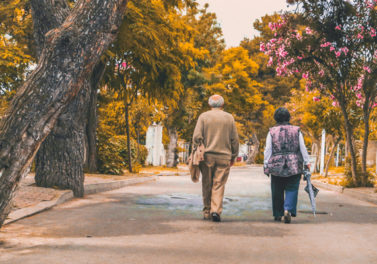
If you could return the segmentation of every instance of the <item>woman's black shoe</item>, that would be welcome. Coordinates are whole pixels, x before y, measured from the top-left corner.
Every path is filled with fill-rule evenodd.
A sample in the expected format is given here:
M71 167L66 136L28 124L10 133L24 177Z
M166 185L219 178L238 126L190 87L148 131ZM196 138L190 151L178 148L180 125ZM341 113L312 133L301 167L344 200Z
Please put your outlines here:
M274 221L281 222L281 218L283 217L279 216L281 217L274 217Z

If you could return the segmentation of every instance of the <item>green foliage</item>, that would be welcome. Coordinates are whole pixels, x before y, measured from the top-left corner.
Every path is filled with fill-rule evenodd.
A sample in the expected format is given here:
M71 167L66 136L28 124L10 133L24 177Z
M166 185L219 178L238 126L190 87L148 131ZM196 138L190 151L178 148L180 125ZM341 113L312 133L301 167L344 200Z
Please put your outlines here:
M240 138L245 140L251 138L251 134L260 128L268 126L272 121L273 108L268 102L264 100L263 96L260 92L261 84L255 80L258 73L259 66L255 61L250 58L247 50L241 47L236 47L224 51L215 66L206 70L208 77L211 81L206 87L209 94L219 93L224 97L226 110L234 115L239 128Z
M103 173L118 174L122 174L124 170L128 167L127 140L125 135L124 102L119 97L117 93L102 88L100 93L99 100L98 116L99 116L97 131L97 142L99 171ZM156 111L161 106L152 103L142 98L139 98L136 105L130 110L131 153L134 173L144 164L148 153L145 147L140 143L140 139L144 138L148 127L153 121L157 122L163 118L160 111Z
M280 19L280 15L276 14L270 15L266 15L254 22L254 28L259 31L260 35L251 39L244 39L239 45L247 50L248 50L250 57L258 64L259 68L257 76L255 78L261 85L259 89L263 96L263 98L276 108L281 106L288 102L291 96L291 92L293 89L300 90L300 79L295 76L284 77L282 76L277 76L276 71L272 68L267 66L269 57L260 51L260 43L267 41L273 37L273 33L268 25L270 22L274 23Z
M358 160L356 168L356 182L354 181L352 177L351 162L351 158L350 156L346 157L345 172L345 176L346 176L345 180L341 183L341 185L348 188L365 187L373 187L374 185L374 179L373 174L369 172L363 173L362 170L361 166L359 161L360 161L359 153L357 151L356 156L357 160Z
M99 133L98 136L98 168L101 173L109 174L122 175L124 170L127 169L128 163L127 140L126 136L112 136L108 137L108 135ZM132 163L136 165L135 168L140 168L141 165L144 164L148 153L147 149L143 145L138 145L136 141L132 139L131 144L131 149ZM136 169L135 172L139 172Z
M35 61L35 56L33 48L32 23L30 8L28 0L4 0L0 2L0 94L17 88L24 80L29 65Z

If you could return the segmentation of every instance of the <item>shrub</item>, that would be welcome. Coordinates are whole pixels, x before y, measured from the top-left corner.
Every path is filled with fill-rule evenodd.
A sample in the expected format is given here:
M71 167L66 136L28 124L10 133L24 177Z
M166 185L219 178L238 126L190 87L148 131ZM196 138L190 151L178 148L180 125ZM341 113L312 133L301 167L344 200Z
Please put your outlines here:
M99 172L107 174L111 174L122 175L124 170L128 168L128 155L127 140L126 136L109 136L98 134L98 141L97 145L98 149L98 164ZM144 164L148 153L146 148L141 145L138 146L137 142L131 138L131 153L132 161L134 172L138 172L141 168L141 164Z
M361 167L360 163L359 154L360 153L356 152L357 163L356 170L356 183L353 181L351 167L351 157L347 156L346 160L345 169L345 174L346 178L342 181L341 185L345 187L351 188L360 187L373 187L374 185L374 180L373 175L369 172L363 173Z

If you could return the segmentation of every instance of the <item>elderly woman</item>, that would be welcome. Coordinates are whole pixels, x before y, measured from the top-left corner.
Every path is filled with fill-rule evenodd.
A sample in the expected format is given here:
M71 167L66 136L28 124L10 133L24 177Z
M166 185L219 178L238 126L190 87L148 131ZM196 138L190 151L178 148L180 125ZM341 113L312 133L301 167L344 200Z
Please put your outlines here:
M271 182L272 200L273 214L275 221L280 221L284 215L284 223L291 223L291 216L295 217L297 213L297 206L298 192L301 176L304 166L309 169L309 157L305 146L303 137L299 127L290 124L290 114L286 108L280 107L274 112L274 118L277 123L274 127L270 128L266 141L266 145L264 155L264 170L266 175L271 175Z

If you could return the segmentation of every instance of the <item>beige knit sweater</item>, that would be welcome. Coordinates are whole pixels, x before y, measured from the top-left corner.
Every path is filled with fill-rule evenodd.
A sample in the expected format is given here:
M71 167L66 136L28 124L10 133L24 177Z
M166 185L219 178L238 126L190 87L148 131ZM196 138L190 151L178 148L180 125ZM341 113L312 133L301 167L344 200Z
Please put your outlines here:
M239 142L237 130L234 119L232 115L220 109L216 108L201 114L198 119L194 132L193 139L194 144L204 143L205 151L204 153L207 155L215 155L218 157L226 159L233 160L237 157L239 150Z

